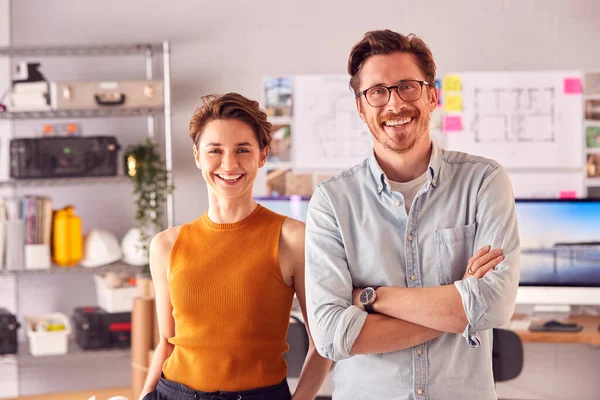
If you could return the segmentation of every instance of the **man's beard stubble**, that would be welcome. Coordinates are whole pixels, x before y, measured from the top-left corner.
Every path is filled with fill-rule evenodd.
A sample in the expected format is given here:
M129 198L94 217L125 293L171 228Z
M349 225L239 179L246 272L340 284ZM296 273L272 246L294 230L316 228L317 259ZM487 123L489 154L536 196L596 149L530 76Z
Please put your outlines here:
M370 128L373 137L386 149L398 154L403 154L412 150L420 139L424 136L427 131L427 126L429 123L429 118L421 119L421 112L417 109L412 110L407 110L400 113L388 113L377 118L377 129ZM405 144L400 147L389 137L385 133L385 129L382 125L385 121L403 119L406 118L413 118L412 123L416 124L410 137L403 138Z

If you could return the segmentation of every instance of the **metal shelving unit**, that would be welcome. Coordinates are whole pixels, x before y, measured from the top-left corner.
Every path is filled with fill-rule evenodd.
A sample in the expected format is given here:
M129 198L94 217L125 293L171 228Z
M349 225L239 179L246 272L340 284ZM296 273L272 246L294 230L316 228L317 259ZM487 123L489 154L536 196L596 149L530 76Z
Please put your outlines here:
M38 111L0 112L0 119L14 120L37 119L68 118L97 118L120 117L129 117L152 116L165 112L163 108L132 108L130 109L101 109L79 110L44 110Z
M32 355L29 348L29 342L27 341L19 343L19 351L16 357L21 362L27 365L35 366L39 366L42 364L51 366L58 362L75 361L78 359L91 356L95 358L102 357L110 357L114 356L128 358L131 353L130 348L99 349L87 350L82 349L75 341L70 340L68 344L68 352L63 355L54 355L37 357Z
M11 120L26 119L86 117L93 118L127 117L146 116L148 125L148 137L153 138L155 134L155 114L162 113L164 121L165 166L168 171L172 171L172 142L170 72L170 45L168 41L164 41L160 44L147 43L143 44L72 46L35 46L13 47L0 47L0 56L11 57L82 57L105 56L143 55L145 63L145 77L149 80L154 78L153 61L154 55L162 55L164 105L160 108L106 109L74 110L57 110L6 112L0 112L0 119L7 119ZM173 193L168 193L166 200L167 227L172 227L174 222Z
M110 56L131 55L164 52L165 46L169 42L163 42L162 44L142 43L138 44L112 45L68 46L22 46L0 47L0 56L37 57L68 57L81 56L85 57L96 56Z
M131 265L123 262L117 262L103 266L90 268L79 265L71 267L62 267L55 265L48 269L27 270L23 269L13 270L0 270L0 276L14 275L21 276L37 275L74 274L104 274L110 272L120 273L123 272L133 273L140 272L143 268L140 266Z
M157 108L67 110L48 110L38 111L0 112L0 120L18 121L22 120L66 118L97 118L142 117L147 119L147 136L154 139L156 128L156 116L162 116L164 139L164 149L165 169L172 171L172 151L170 69L170 46L168 41L160 43L113 45L0 47L0 57L93 57L116 56L141 56L144 62L145 79L155 79L153 68L154 59L159 57L162 65L162 75L164 95L164 105ZM61 356L33 357L28 350L29 342L20 342L18 355L13 356L17 363L17 372L19 383L19 395L30 394L24 391L23 379L30 379L33 371L50 370L58 363L67 366L89 356L94 363L101 361L108 363L123 359L130 360L130 349L84 351L74 342L69 342L69 353ZM14 291L15 313L19 316L19 281L31 276L45 275L49 276L72 274L91 275L95 273L118 272L139 272L142 267L132 266L121 262L117 262L103 267L87 268L80 266L66 268L55 266L45 270L0 270L0 278L14 279ZM0 187L9 188L47 186L59 187L67 185L104 184L126 183L130 182L129 178L124 176L110 177L61 178L55 179L33 179L0 181ZM167 194L166 203L166 220L168 228L174 225L174 206L172 194ZM5 356L1 359L8 359L12 356Z
M77 185L100 184L106 183L115 184L122 184L131 182L129 178L125 176L109 176L105 177L84 177L62 178L43 178L21 179L13 179L6 181L0 181L0 187L14 186L25 187L56 186Z

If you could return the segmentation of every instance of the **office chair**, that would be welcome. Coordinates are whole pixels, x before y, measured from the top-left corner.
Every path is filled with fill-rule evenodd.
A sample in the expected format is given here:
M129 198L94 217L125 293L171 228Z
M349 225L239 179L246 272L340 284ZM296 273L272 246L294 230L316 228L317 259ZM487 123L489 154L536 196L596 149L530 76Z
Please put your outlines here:
M498 329L493 329L493 347L492 352L493 374L495 382L504 382L516 378L521 373L523 366L523 345L518 335L510 330Z

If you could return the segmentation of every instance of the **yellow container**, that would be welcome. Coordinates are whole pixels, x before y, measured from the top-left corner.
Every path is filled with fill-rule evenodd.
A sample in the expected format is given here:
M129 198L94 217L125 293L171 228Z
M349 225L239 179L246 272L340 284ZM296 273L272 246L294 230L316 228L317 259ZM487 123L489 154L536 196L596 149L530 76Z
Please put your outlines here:
M63 267L70 266L75 266L83 258L83 248L82 227L81 218L75 215L73 206L68 206L63 209L54 212L53 223L53 262L58 265Z

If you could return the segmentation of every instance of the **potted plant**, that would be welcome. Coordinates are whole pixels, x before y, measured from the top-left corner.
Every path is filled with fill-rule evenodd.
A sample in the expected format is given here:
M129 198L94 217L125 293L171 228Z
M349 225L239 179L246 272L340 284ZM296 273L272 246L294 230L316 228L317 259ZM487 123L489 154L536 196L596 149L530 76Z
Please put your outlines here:
M150 273L148 257L150 239L162 229L161 221L167 194L172 193L173 187L170 181L170 172L166 169L157 145L149 137L147 140L133 147L129 147L125 153L125 174L130 178L134 185L134 191L136 210L136 226L134 230L130 230L126 236L130 235L129 241L138 246L139 261L132 263L143 265L142 274L149 277ZM125 243L128 238L123 238ZM125 260L127 261L127 254Z

